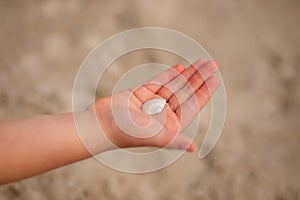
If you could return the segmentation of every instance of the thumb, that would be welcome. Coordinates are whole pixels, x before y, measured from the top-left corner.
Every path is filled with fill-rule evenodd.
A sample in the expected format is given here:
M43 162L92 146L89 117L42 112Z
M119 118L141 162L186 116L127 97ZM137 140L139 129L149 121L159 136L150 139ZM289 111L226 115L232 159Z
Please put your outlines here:
M185 150L189 152L193 152L195 149L195 144L194 144L192 139L183 134L179 134L164 148L171 149L178 149Z

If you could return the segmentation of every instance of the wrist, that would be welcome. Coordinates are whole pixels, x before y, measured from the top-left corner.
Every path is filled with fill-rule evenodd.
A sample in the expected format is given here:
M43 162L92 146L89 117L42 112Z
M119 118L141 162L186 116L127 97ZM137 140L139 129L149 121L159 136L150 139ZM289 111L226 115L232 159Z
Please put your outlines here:
M101 130L102 133L106 140L109 144L108 146L108 150L114 149L119 147L120 148L132 147L132 145L126 141L131 137L123 132L118 126L115 122L111 105L112 98L111 97L107 97L98 100L93 104L88 107L86 111L90 113L95 117L96 115L98 125Z
M99 120L98 115L94 110L90 109L86 109L85 111L73 113L73 118L76 130L77 133L82 144L85 148L91 155L95 155L109 150L114 149L114 145L109 141L104 132L104 130L100 124Z

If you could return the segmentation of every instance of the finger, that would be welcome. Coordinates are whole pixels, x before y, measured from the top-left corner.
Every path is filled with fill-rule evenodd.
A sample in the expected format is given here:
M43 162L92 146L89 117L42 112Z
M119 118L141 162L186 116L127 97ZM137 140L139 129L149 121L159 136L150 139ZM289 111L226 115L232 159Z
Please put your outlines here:
M219 85L219 79L215 77L210 77L189 99L180 106L177 108L176 113L181 122L182 129L186 128L192 121L196 116L202 109L209 100L210 98L214 93L217 89Z
M159 98L161 97L157 95L153 92L147 88L142 86L137 89L138 90L132 91L136 99L137 98L141 103L140 107L147 101L154 98Z
M181 64L178 64L174 66L163 71L144 83L141 87L145 87L154 93L156 93L162 85L166 84L177 76L184 71L185 67L185 66Z
M190 79L183 88L179 90L174 94L173 94L169 100L170 107L175 111L179 106L181 104L191 97L201 86L204 82L216 72L218 67L215 61L207 61L209 62L204 63Z
M153 98L153 96L162 86L163 85L170 81L180 74L185 69L184 65L178 64L160 73L154 77L143 84L142 86L135 88L130 89L141 102L144 102L152 98Z
M170 149L176 149L185 150L191 152L193 152L195 148L195 144L193 142L190 138L183 134L178 134L169 144L165 146L165 148Z
M193 75L194 74L196 73L198 68L205 62L203 59L200 59L190 66L178 76L159 89L160 90L156 93L159 95L164 98L168 101L171 96L177 91L182 88Z

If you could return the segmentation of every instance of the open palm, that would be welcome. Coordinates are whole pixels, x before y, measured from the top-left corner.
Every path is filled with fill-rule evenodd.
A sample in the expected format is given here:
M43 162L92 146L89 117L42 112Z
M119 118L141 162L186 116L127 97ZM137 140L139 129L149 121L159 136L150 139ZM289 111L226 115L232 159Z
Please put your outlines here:
M187 68L182 65L177 65L162 72L142 85L136 88L132 88L118 93L106 98L96 101L95 106L100 124L106 135L113 143L120 147L154 146L159 147L164 147L178 149L186 149L189 151L194 151L194 145L190 138L179 133L189 125L209 100L211 95L215 92L218 87L219 82L217 78L213 76L217 69L216 63L212 61L199 60ZM166 99L167 103L161 113L150 116L142 111L142 105L147 101L156 98L162 98Z

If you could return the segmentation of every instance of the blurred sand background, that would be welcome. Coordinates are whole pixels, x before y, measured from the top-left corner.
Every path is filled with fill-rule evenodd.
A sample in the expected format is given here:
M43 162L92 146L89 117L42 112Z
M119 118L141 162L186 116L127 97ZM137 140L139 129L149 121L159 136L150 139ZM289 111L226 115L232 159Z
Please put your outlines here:
M65 199L79 200L110 199L138 199L147 200L160 199L164 200L201 199L274 199L278 200L291 199L300 199L300 66L300 2L295 0L241 1L236 0L212 1L180 0L150 1L145 0L77 1L8 1L0 0L0 100L1 104L0 119L31 116L39 114L67 112L71 110L71 97L74 78L81 63L87 55L98 43L119 32L136 27L155 26L174 29L189 35L203 45L214 59L220 63L220 71L224 79L228 101L226 124L220 140L211 154L203 160L199 160L196 153L185 155L168 168L152 173L140 175L125 174L110 169L91 159L74 164L31 178L0 187L0 200L42 200ZM149 62L157 62L171 65L179 62L177 57L162 52L142 51L121 59L107 71L110 81L104 81L103 89L99 89L99 96L107 96L116 79L133 66ZM204 134L200 131L197 143L199 149Z

